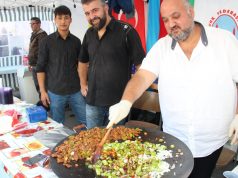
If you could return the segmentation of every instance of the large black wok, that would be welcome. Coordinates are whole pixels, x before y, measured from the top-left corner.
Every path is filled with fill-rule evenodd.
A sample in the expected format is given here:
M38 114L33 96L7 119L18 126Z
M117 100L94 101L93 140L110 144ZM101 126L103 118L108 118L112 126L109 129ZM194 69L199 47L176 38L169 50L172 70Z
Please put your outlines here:
M170 172L166 173L163 177L164 178L169 178L173 177L180 178L187 178L190 174L193 168L194 163L192 153L184 143L175 137L161 131L155 130L146 129L147 135L142 134L142 140L147 141L149 141L153 143L159 143L159 139L157 138L162 138L166 143L163 145L167 145L169 149L171 145L175 146L173 153L173 158L170 158L166 160L173 167L172 165L174 165L174 169L171 169ZM51 167L52 169L58 177L63 178L92 178L97 177L94 171L86 167L83 162L82 162L80 166L76 168L75 167L71 168L67 168L63 165L56 162L56 159L51 157L50 160ZM181 150L183 154L177 157L175 156L177 152L178 148L179 149ZM54 147L53 151L54 153L55 148L60 145L62 142L68 138L66 138L61 141Z

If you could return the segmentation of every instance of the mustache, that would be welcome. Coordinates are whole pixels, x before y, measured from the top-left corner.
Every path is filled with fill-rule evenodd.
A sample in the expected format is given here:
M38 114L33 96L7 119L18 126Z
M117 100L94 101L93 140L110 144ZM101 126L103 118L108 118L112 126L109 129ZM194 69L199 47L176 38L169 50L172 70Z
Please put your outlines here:
M172 30L170 31L173 31L177 29L180 29L180 27L176 25L170 29Z
M96 21L97 19L101 20L100 17L95 17L89 21L92 23L95 19Z

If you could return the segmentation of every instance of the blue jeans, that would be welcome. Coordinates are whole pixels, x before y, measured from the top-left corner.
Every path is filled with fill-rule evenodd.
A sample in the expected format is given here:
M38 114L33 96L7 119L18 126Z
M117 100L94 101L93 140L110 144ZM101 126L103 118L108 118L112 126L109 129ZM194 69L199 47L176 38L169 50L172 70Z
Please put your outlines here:
M58 95L48 91L48 95L50 100L50 110L53 120L54 120L60 123L64 123L65 119L65 108L66 104L70 104L69 105L75 115L76 119L79 123L86 124L86 105L85 100L80 91L73 94L65 95Z
M86 117L87 125L88 129L95 127L106 126L109 122L108 118L109 112L109 107L94 106L87 104L86 105ZM118 125L124 125L125 121L125 119L118 123Z

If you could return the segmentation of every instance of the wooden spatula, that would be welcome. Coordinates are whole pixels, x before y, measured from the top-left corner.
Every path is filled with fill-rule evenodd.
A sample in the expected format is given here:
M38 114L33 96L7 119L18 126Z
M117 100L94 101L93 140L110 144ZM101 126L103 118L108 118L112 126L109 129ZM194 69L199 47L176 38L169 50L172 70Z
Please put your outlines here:
M99 158L100 158L102 149L105 142L109 135L111 130L112 130L112 127L110 127L107 131L106 133L98 145L93 155L92 159L92 163L95 164Z

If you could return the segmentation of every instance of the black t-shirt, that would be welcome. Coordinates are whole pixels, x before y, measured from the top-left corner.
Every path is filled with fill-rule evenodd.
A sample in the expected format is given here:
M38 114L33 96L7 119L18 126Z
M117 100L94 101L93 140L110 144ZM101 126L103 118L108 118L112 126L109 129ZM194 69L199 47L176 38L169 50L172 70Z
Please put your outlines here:
M56 94L61 95L66 95L75 93L80 91L80 82L78 73L77 69L78 65L78 57L80 50L81 45L81 41L77 37L70 33L68 35L66 39L61 38L58 32L55 32L43 39L42 43L40 45L37 65L36 68L37 72L45 72L46 76L46 83L47 89Z
M88 77L88 91L86 99L87 103L91 105L100 106L109 106L118 102L121 98L126 85L131 75L131 70L132 64L139 65L142 61L145 55L139 36L135 29L126 23L122 22L112 19L108 25L105 32L103 36L99 39L97 31L92 28L93 27L89 28L84 37L83 43L81 48L79 57L80 62L86 63L89 62Z

